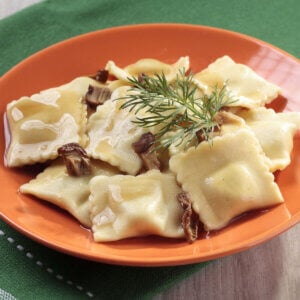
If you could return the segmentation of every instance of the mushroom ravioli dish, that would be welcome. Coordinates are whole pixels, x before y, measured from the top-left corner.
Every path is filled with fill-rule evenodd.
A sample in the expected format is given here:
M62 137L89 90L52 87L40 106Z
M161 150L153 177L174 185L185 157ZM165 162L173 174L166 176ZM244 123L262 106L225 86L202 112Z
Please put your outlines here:
M8 104L5 116L5 126L9 136L6 141L5 163L8 168L43 163L44 170L34 178L20 187L20 192L52 203L69 212L82 224L91 229L95 242L105 242L140 236L155 235L171 238L184 238L191 243L197 239L200 232L218 230L226 226L236 217L246 212L269 207L282 203L284 199L275 180L274 172L282 170L290 164L294 137L300 126L300 112L276 112L267 106L281 94L280 88L264 79L247 66L234 62L229 56L223 56L214 61L205 69L199 72L191 72L189 57L181 57L171 65L155 59L145 58L123 68L110 61L94 75L79 77L66 84L42 91L29 97L23 97Z

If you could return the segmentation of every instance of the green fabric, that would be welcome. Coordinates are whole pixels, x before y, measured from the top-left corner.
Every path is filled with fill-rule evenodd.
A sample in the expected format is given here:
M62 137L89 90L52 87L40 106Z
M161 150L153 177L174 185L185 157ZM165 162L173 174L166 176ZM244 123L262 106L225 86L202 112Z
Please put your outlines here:
M298 57L300 56L299 42L300 38L299 22L300 18L300 0L254 0L250 1L242 0L211 0L207 1L201 0L128 0L124 1L118 0L49 0L31 7L1 21L0 28L1 53L0 70L4 72L29 55L54 43L78 34L109 27L130 24L164 22L200 24L223 28L236 31L256 37L275 45Z
M150 299L156 294L166 289L204 266L206 264L198 264L176 267L168 267L146 268L117 266L97 263L83 260L59 253L37 244L14 231L7 225L0 221L0 245L1 249L0 268L0 288L11 294L18 299L87 299L94 295L94 299Z
M224 28L244 33L262 39L279 47L295 56L300 58L300 33L299 29L300 11L300 0L292 0L243 1L213 0L208 1L182 0L165 1L161 0L129 0L125 1L117 0L49 0L28 8L12 16L0 21L0 74L4 73L21 60L33 53L54 43L79 34L108 27L130 24L164 22L198 24ZM174 267L146 268L114 266L81 260L51 250L32 241L21 235L0 220L0 299L12 299L7 292L18 299L82 299L92 297L99 299L143 299L150 298L202 268L206 263Z

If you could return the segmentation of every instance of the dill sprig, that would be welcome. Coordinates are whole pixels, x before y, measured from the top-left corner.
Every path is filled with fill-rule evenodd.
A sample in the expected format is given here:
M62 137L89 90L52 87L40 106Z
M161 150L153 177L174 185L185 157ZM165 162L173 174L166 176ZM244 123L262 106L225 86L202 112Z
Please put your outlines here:
M217 113L225 106L229 104L232 100L229 96L225 85L221 88L215 87L210 95L199 95L197 86L193 82L193 74L185 75L185 70L181 70L173 83L168 83L164 74L156 74L152 77L142 74L138 78L132 77L128 79L132 86L127 96L118 99L123 99L124 101L120 108L135 112L135 118L134 123L141 127L148 128L155 128L154 133L159 147L168 148L171 144L178 146L182 144L187 148L194 140L197 145L200 141L199 137L204 140L210 141L212 134L219 125L214 120Z

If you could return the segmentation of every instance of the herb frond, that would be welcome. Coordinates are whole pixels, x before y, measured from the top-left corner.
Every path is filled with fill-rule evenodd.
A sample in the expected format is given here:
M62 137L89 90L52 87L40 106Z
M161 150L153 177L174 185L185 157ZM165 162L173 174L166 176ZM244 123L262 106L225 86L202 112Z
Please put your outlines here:
M156 74L152 77L143 74L143 76L127 78L132 86L125 97L119 98L124 100L120 108L129 110L135 113L135 120L132 121L139 126L146 128L155 128L155 135L160 147L167 148L172 144L178 146L182 144L186 147L193 142L199 143L199 136L203 140L210 141L213 132L219 126L214 119L217 113L225 106L233 101L229 95L225 85L221 88L215 87L210 95L202 95L198 93L198 88L193 82L193 74L185 75L185 71L181 70L177 76L175 81L171 83L168 82L164 74Z

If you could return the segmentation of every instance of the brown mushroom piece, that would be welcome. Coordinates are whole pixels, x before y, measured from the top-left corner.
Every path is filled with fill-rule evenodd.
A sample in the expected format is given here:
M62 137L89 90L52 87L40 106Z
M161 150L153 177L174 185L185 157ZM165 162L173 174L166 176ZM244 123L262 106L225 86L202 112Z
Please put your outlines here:
M78 144L76 143L69 143L62 146L57 150L60 157L61 155L66 166L68 174L71 176L78 176L87 175L91 174L91 168L90 161L85 150Z
M96 74L91 76L90 77L102 83L106 83L106 82L108 79L109 73L108 71L104 69L99 69L101 70L98 70Z
M148 132L142 135L138 141L132 144L132 146L134 150L140 157L143 163L144 168L147 170L156 169L160 170L160 162L158 159L157 154L153 147L155 141L155 137L152 133Z
M111 95L112 93L110 89L106 87L98 87L91 85L89 85L88 90L85 96L85 102L91 106L91 107L95 107L102 104L106 101L111 98Z
M219 110L214 117L214 121L220 125L227 124L240 124L241 120L241 118L230 112L228 112L225 110Z
M237 116L230 112L228 112L225 110L221 110L217 112L214 117L213 120L216 124L213 129L213 133L216 133L220 131L220 127L225 124L234 124L238 125L241 124L241 118ZM206 140L206 138L203 134L202 130L200 130L196 132L196 136L197 138L199 143Z
M147 75L143 73L139 73L138 76L138 82L142 84L145 82L145 78Z
M177 195L177 199L182 207L184 211L182 217L182 225L185 235L186 238L189 243L193 243L198 237L198 230L200 226L200 222L198 214L193 210L191 201L187 193L183 192L178 194Z

